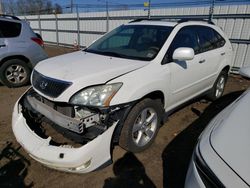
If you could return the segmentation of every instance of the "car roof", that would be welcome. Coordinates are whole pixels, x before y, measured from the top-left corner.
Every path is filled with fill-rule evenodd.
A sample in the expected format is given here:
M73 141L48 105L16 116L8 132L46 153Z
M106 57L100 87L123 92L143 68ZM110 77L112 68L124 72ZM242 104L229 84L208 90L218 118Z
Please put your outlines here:
M2 14L0 14L0 20L8 21L20 23L23 21L18 18L18 17L10 15Z

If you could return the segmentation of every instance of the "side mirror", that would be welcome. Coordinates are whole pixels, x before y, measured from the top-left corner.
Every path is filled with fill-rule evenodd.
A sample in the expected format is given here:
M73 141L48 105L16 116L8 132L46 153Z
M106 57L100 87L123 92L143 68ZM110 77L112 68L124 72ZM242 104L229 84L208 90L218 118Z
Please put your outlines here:
M250 66L246 66L248 67L244 67L240 68L239 73L241 76L245 77L250 79Z
M194 57L194 50L192 48L180 47L181 48L177 48L174 52L173 55L172 59L173 57L173 60L182 61L192 60Z

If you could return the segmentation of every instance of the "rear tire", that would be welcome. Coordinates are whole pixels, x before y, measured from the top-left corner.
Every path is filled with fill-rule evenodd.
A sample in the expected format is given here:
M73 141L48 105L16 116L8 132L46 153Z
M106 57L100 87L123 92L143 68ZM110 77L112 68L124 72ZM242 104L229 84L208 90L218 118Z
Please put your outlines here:
M19 59L13 59L5 61L0 68L0 79L4 85L5 85L8 87L18 87L26 85L29 82L31 71L27 64L23 61Z
M223 94L227 80L228 76L228 73L226 71L222 71L219 75L214 84L213 88L212 88L207 96L208 99L212 101L213 101L221 97Z
M159 129L162 116L162 104L160 100L154 100L146 98L135 105L129 113L124 123L121 133L119 141L119 145L123 148L129 151L134 152L140 152L148 148L153 142L157 134Z

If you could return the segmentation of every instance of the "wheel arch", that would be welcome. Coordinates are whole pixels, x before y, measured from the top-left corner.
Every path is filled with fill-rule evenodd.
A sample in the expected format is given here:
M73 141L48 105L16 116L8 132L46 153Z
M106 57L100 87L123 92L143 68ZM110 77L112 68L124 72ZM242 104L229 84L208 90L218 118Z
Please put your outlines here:
M221 73L223 71L227 73L229 73L230 69L230 67L231 66L227 65L222 69Z
M136 104L143 100L147 98L149 98L153 100L160 99L160 100L162 104L162 114L164 110L164 106L165 100L164 93L162 91L158 90L155 91L153 91L145 95L139 99L133 102L133 104L126 110L124 114L125 114L121 120L121 121L118 125L114 132L113 138L113 142L118 143L119 143L119 142L121 131L123 127L123 125L130 111L135 105ZM162 121L161 124L163 123Z
M9 60L18 59L23 61L30 67L28 68L32 68L32 66L29 59L26 57L22 55L13 55L5 57L0 61L0 68L4 63L5 62Z
M163 92L159 90L155 90L157 91L153 91L143 96L140 100L142 100L146 98L149 98L155 100L156 99L160 99L163 106L164 106L165 102L165 97Z

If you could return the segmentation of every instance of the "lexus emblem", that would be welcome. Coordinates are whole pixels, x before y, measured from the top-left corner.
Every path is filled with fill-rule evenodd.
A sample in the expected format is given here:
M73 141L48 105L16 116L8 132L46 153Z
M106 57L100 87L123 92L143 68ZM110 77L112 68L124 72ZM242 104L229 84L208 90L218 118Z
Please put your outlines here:
M43 90L47 87L48 83L44 81L43 80L40 84L40 88Z

